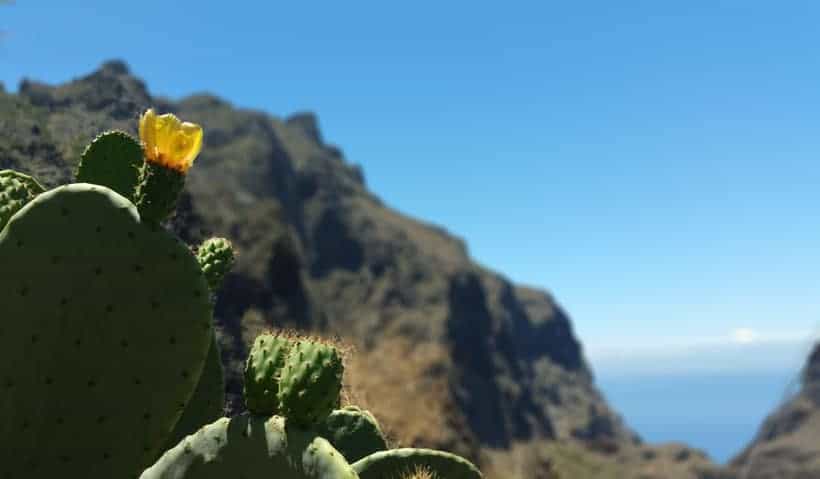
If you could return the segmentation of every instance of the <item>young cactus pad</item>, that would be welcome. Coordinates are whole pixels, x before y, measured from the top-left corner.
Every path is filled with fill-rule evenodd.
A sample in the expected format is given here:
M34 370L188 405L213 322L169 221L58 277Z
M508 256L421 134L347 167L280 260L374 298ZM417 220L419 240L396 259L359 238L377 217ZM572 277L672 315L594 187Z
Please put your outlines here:
M292 345L291 338L285 334L268 334L260 334L255 340L247 360L244 375L244 395L247 408L253 413L259 415L271 415L279 413L279 402L278 395L280 374Z
M12 215L18 211L27 203L37 195L44 191L43 187L35 180L30 176L11 170L0 170L0 232Z
M232 244L227 239L221 238L211 238L206 240L199 246L196 256L203 272L212 290L217 291L222 283L225 275L230 271L235 259L235 254Z
M141 475L139 479L222 479L229 478L264 479L357 479L357 475L342 455L325 440L313 433L286 425L285 418L279 416L267 417L244 414L230 419L224 418L202 428L195 434L186 438L174 448L168 451L152 466Z
M311 340L302 339L295 342L290 351L281 372L278 394L280 413L296 424L303 426L314 426L324 421L339 402L344 367L341 354L333 345Z
M354 462L370 454L387 449L387 444L377 421L371 413L354 406L347 406L341 409L334 410L318 428L319 434L329 440L334 447L342 453L349 462Z
M162 230L142 223L132 202L106 187L82 183L64 186L38 195L12 217L0 234L0 350L4 351L0 369L0 477L31 478L74 477L88 479L132 478L155 458L194 391L206 359L213 329L208 286L197 262L186 246Z
M136 140L126 133L119 131L109 131L100 135L93 140L83 153L78 168L76 176L77 182L90 183L105 186L127 198L133 202L144 163L142 147Z
M482 479L482 474L472 463L459 456L445 452L428 449L403 448L377 452L366 457L354 463L353 468L359 475L360 479L401 479L407 472L422 468L431 472L435 479Z

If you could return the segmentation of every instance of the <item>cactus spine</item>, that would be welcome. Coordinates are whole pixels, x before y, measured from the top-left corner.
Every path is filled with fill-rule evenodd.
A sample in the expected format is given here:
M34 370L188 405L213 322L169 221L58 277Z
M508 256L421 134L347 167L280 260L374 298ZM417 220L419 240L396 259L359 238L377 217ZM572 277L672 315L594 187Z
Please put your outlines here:
M374 453L356 462L352 466L361 479L399 479L402 475L419 468L430 471L434 477L444 479L481 479L481 473L472 463L456 455L440 451L425 449L403 448Z

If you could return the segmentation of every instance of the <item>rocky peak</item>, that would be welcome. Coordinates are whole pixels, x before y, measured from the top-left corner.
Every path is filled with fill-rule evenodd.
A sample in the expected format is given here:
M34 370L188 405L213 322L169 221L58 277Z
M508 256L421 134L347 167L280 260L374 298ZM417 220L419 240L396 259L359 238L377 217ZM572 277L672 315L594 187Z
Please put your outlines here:
M123 61L113 60L103 64L101 68L90 74L57 87L51 87L45 84L26 79L21 82L18 93L34 105L47 108L50 110L68 108L79 106L93 112L104 112L117 120L136 118L142 110L150 104L150 97L143 82L130 74L128 66Z
M301 131L313 142L319 145L323 145L323 141L317 116L311 112L298 112L288 117L285 122L289 126L291 126Z

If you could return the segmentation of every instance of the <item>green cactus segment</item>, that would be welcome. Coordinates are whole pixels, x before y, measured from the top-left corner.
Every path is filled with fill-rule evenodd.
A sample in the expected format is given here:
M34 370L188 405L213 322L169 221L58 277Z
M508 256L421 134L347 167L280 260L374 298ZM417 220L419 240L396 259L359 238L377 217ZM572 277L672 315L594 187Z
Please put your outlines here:
M279 416L267 417L244 414L231 419L223 418L200 429L197 433L186 438L174 448L168 451L152 466L141 475L139 479L219 479L238 477L248 479L357 479L357 475L339 452L334 449L326 440L308 431L304 431L285 425L285 419Z
M279 378L292 344L290 338L283 335L271 334L261 334L256 338L246 363L244 375L244 394L246 405L249 411L259 415L271 415L279 413L278 393L279 389Z
M299 448L304 451L302 454L302 468L306 476L312 478L353 479L358 479L358 476L351 466L341 453L334 448L326 439L312 434L306 434L306 438L310 440L307 447ZM301 442L297 440L296 445ZM303 438L302 443L306 442Z
M293 423L305 426L318 425L326 419L338 403L342 384L343 366L342 357L336 348L327 344L305 340L299 340L292 347L281 373L278 395L281 414L289 418Z
M79 165L76 176L78 182L89 183L105 186L127 198L133 201L144 162L142 148L139 142L126 133L119 131L109 131L100 135L93 140L83 153Z
M197 259L212 291L216 292L222 283L225 276L231 268L234 262L235 258L233 246L227 239L221 238L211 238L204 241L197 250Z
M398 479L420 467L426 468L432 472L435 479L482 479L482 474L472 463L459 456L445 452L427 449L402 448L393 450L376 452L354 463L352 467L359 475L360 479Z
M24 185L24 186L30 193L33 196L44 192L45 188L33 177L14 170L0 170L0 181L13 179Z
M166 441L163 451L169 449L177 444L186 436L192 434L204 425L210 423L223 416L225 401L225 384L220 352L215 335L212 335L211 343L205 365L195 391L186 408L170 436Z
M137 187L135 203L143 220L159 223L165 220L175 211L178 198L184 186L185 174L173 169L152 163L146 162L142 171L142 178Z
M387 444L377 421L371 413L354 406L348 406L344 408L333 411L318 429L319 434L330 441L333 446L342 453L348 461L353 462L373 453L387 449Z
M30 176L11 170L0 170L0 231L14 214L33 198L44 191L43 187L35 180Z
M12 217L0 235L0 349L3 353L0 370L0 477L111 479L133 477L154 460L195 389L207 356L212 332L211 305L208 286L195 259L186 246L163 231L142 223L132 202L102 185L72 184L40 194Z

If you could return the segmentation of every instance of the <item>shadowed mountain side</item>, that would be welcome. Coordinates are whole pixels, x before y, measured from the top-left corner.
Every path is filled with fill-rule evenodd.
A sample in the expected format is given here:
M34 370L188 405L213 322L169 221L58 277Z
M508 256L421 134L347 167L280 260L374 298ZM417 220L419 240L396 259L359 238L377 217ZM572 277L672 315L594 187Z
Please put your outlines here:
M471 261L463 241L438 228L391 210L367 190L361 169L346 162L340 149L324 142L315 116L304 112L283 120L258 112L236 108L212 95L196 95L177 101L152 97L143 82L132 75L125 64L115 61L84 77L56 87L24 80L17 95L0 93L0 168L13 168L33 174L50 186L69 181L83 146L101 130L115 128L135 133L138 115L149 106L204 125L206 144L190 175L172 227L191 243L211 234L229 237L238 248L238 263L219 296L216 313L226 372L230 413L241 411L242 363L255 333L275 326L314 330L341 336L358 349L348 360L350 376L348 395L376 411L396 443L451 449L487 466L508 469L490 477L514 478L510 470L530 471L518 477L546 477L568 457L582 457L620 471L627 464L639 464L621 477L643 477L636 470L671 461L682 474L669 472L665 477L693 477L690 468L709 463L704 456L682 446L644 447L599 393L567 316L546 292L518 286ZM555 458L542 457L541 443L549 444Z

